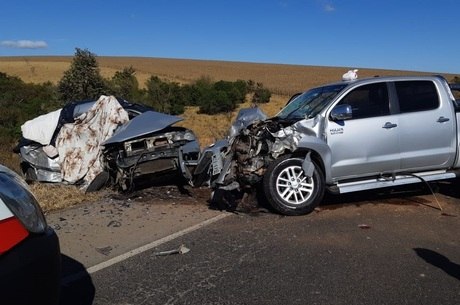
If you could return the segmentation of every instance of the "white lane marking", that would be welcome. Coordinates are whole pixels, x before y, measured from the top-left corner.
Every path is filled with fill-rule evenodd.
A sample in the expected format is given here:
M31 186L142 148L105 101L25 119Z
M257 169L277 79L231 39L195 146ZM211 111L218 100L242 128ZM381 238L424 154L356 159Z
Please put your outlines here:
M234 214L230 213L223 213L195 225L172 234L135 249L129 251L125 253L93 266L86 269L86 272L82 271L74 274L69 275L61 279L61 284L66 285L83 277L88 274L92 274L106 268L139 254L154 248L162 244L173 240L177 238L197 230L218 221L227 217Z

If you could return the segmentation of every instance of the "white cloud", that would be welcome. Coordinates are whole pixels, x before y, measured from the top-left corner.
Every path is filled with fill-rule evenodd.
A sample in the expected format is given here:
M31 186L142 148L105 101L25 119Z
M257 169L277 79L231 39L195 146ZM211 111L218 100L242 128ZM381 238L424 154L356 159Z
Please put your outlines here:
M10 48L30 49L34 49L47 48L48 46L46 42L45 41L41 41L21 40L14 41L12 40L3 40L5 41L0 41L0 46Z
M330 12L335 11L335 7L331 4L326 4L325 6L324 4L324 9L326 12Z

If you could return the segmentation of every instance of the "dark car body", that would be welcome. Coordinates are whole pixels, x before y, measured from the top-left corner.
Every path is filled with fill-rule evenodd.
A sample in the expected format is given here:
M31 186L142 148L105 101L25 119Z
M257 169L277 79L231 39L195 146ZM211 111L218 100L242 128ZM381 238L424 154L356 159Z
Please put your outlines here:
M61 257L58 237L52 229L48 226L37 202L19 176L0 165L0 296L1 304L46 304L51 305L58 304L59 300L60 275L61 267Z

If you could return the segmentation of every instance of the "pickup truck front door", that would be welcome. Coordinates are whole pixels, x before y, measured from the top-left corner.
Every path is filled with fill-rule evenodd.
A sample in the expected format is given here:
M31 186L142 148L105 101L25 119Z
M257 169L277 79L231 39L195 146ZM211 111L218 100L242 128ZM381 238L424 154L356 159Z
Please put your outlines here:
M398 116L390 114L390 104L387 83L375 83L357 87L345 95L337 105L350 105L352 109L352 119L335 121L330 118L327 122L326 137L332 153L331 172L333 179L340 180L375 175L397 171L400 167L400 146L398 133L399 123Z

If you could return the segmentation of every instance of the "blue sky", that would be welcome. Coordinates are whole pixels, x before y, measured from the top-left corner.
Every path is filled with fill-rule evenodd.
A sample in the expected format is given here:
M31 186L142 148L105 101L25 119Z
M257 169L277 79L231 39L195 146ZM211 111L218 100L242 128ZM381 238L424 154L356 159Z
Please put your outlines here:
M460 28L458 1L450 0L383 0L379 1L363 0L149 0L3 0L0 12L0 56L67 55L74 55L76 47L89 50L99 56L134 56L217 60L358 68L378 68L460 74L460 42L458 35Z

